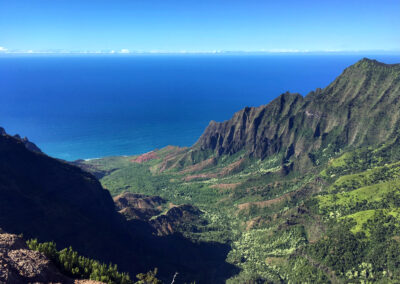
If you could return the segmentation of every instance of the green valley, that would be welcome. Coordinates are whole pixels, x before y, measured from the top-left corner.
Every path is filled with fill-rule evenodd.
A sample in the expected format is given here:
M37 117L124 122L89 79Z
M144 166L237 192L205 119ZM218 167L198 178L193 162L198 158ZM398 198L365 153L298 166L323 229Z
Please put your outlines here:
M230 246L226 261L240 269L239 273L227 279L227 283L249 283L278 282L298 283L325 282L340 283L393 282L400 281L400 145L399 141L400 65L388 65L365 59L346 69L328 88L317 90L304 97L287 93L265 106L245 109L235 114L231 120L221 123L212 122L197 143L190 148L168 147L138 156L111 157L75 163L98 176L103 186L113 195L129 192L161 197L167 201L160 214L165 214L176 205L190 204L202 210L202 221L192 226L182 226L177 230L192 241L218 242Z

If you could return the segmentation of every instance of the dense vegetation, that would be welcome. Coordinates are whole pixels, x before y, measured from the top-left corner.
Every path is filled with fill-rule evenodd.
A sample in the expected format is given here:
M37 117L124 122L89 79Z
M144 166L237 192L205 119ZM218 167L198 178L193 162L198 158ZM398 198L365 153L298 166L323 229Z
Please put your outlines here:
M27 244L30 249L38 251L46 255L64 274L73 278L82 279L89 279L111 284L143 284L141 283L155 284L162 283L156 278L157 270L151 271L145 274L143 273L136 275L139 281L135 282L132 281L127 273L120 273L116 265L111 264L107 265L96 260L84 257L80 255L70 247L62 250L58 251L54 242L39 243L36 239L27 240Z

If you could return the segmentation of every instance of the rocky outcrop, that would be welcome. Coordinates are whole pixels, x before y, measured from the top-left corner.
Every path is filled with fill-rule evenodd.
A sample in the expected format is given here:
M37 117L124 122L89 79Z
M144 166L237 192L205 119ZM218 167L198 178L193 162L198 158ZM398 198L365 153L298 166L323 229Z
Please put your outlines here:
M39 153L42 153L41 149L33 143L30 141L29 141L27 137L22 138L17 134L13 137L21 141L25 146L28 150ZM2 127L0 127L0 136L6 136L7 134L4 128Z
M16 235L0 232L0 283L11 283L15 284L36 283L73 283L73 280L61 274L59 270L54 266L48 258L39 252L30 250L22 239Z
M157 215L161 213L161 205L166 203L166 201L160 197L156 196L148 196L140 194L126 192L114 197L114 200L117 210L122 214L129 220L135 219L144 220L148 220L152 217Z
M179 231L179 229L184 229L192 231L196 231L196 225L200 224L205 221L200 218L203 213L196 207L186 204L177 206L173 205L165 214L162 214L162 206L167 202L159 196L148 196L126 192L115 197L114 200L116 207L119 211L128 221L135 220L148 221L155 233L159 236L171 235Z
M39 284L43 283L64 284L103 284L103 282L85 279L72 279L62 274L58 268L43 254L37 251L30 250L25 242L21 237L14 234L9 234L0 229L0 283L21 284L32 283Z
M24 144L27 149L34 152L41 153L42 153L41 149L35 144L30 141L29 141L27 137L22 138L21 140Z
M285 93L267 105L252 108L248 107L236 113L230 120L219 123L212 121L194 146L192 150L211 151L218 155L227 154L233 154L243 150L249 155L263 159L273 154L282 153L285 161L294 156L304 155L330 147L341 148L351 146L362 146L383 142L399 130L400 122L400 64L392 65L383 64L374 60L364 59L345 70L337 79L324 89L318 89L304 97L298 94Z
M158 216L150 221L150 223L157 232L158 236L168 235L172 234L178 231L178 229L185 229L189 231L196 231L196 226L198 223L202 223L205 221L200 219L200 217L203 213L196 207L191 205L185 204L183 205L176 206L168 210L165 214Z

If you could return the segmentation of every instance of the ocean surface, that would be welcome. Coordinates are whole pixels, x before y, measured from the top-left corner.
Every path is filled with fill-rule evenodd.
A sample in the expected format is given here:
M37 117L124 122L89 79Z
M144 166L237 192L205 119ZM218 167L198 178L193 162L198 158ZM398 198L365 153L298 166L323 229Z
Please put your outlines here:
M97 55L85 56L1 55L0 60L0 124L8 133L26 136L49 155L66 160L86 159L106 156L139 154L168 145L189 146L196 142L210 120L223 121L228 119L237 111L246 106L255 106L266 104L284 92L289 91L304 95L318 87L324 88L347 67L365 56L387 63L400 63L400 56L378 55L177 55L107 56Z

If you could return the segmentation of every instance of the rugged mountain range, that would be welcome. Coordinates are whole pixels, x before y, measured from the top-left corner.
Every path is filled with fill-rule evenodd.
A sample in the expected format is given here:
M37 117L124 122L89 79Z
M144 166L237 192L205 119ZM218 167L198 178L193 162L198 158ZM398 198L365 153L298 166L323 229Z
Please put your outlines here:
M247 107L236 113L230 120L220 123L212 121L192 149L203 151L212 151L218 155L231 154L244 150L248 155L263 159L276 153L284 153L284 159L288 159L292 156L296 157L317 151L330 146L337 149L351 146L355 147L383 142L397 134L400 126L400 65L389 65L368 59L364 59L344 70L340 76L324 89L318 89L304 97L298 94L285 93L266 105L258 107Z

